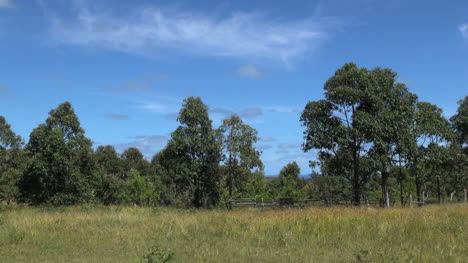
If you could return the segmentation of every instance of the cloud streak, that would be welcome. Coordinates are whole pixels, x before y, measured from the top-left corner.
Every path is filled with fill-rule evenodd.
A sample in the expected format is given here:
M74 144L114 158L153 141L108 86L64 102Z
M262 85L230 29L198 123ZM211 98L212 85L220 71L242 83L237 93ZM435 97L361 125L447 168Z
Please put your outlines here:
M301 145L300 143L282 143L278 145L278 148L281 149L300 149Z
M112 87L106 87L105 86L104 91L111 93L120 93L141 92L148 91L152 88L151 87L148 82L140 81L130 80L120 85Z
M256 147L258 150L263 150L261 151L271 149L273 146L266 144L257 144Z
M458 28L462 36L465 40L468 40L468 23L464 24L463 24L458 27L460 28Z
M243 118L248 119L258 117L262 115L263 115L263 110L260 108L247 108L245 109L244 109L239 112L239 116Z
M161 135L151 135L149 136L137 136L133 137L134 141L127 143L114 145L114 146L118 152L122 152L126 149L133 147L138 148L146 157L150 157L163 147L165 147L168 141L168 137Z
M14 6L11 0L0 0L0 8L14 8Z
M272 142L276 141L276 139L270 136L263 136L265 137L260 137L259 141L264 142Z
M4 85L1 83L0 84L0 93L7 92L8 90L8 88Z
M153 112L157 112L162 113L167 111L168 107L165 105L160 103L154 102L143 102L145 103L141 103L138 107L145 110Z
M316 49L337 26L337 22L333 19L315 18L308 18L285 21L281 21L258 13L242 13L238 12L222 18L218 18L207 14L181 10L171 11L158 8L148 8L129 10L129 17L123 17L100 10L91 10L82 4L78 4L75 17L62 18L58 16L51 16L50 36L58 43L84 46L99 47L129 53L158 58L169 52L190 55L215 56L245 58L256 58L280 61L288 65L294 60ZM253 76L259 74L251 67L241 69L242 74Z
M254 65L248 64L240 67L237 72L238 76L245 78L256 79L258 79L264 77L265 75L259 68Z
M119 114L111 113L107 113L109 114L104 114L103 117L108 119L123 120L128 120L129 118L129 116L124 114Z

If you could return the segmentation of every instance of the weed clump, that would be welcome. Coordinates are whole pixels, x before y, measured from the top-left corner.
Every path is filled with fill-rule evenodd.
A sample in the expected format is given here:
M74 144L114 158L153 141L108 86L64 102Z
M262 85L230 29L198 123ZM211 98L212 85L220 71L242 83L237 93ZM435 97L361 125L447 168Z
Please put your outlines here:
M143 258L136 261L135 263L166 263L171 261L174 257L175 253L169 249L170 250L165 250L158 247L159 246L155 246L150 249L150 250Z

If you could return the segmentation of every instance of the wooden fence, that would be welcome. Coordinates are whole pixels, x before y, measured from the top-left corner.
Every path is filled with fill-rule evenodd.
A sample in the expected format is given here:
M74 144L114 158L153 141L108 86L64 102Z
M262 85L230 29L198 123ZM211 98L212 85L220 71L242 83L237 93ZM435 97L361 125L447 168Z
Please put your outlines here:
M312 207L310 206L319 207L344 206L352 206L353 204L351 200L309 199L299 200L287 199L273 200L269 200L250 198L231 198L227 204L229 208L242 207L272 208L295 208ZM410 194L408 197L406 202L410 207L415 206L421 206L426 204L429 196L424 191L422 197L419 202ZM364 200L363 204L367 206L380 207L384 207L383 200ZM464 195L463 202L466 204L468 200L468 193L467 189L464 189ZM390 205L393 206L396 204L395 200L391 200ZM454 193L452 193L450 202L452 202L452 198Z
M318 207L345 206L351 206L353 205L352 201L348 200L337 200L315 199L295 200L291 199L269 200L250 198L233 198L228 201L228 207L232 208L241 207L273 208L291 208ZM364 205L371 206L379 206L383 205L382 200L368 200ZM392 206L393 204L396 202L392 202Z

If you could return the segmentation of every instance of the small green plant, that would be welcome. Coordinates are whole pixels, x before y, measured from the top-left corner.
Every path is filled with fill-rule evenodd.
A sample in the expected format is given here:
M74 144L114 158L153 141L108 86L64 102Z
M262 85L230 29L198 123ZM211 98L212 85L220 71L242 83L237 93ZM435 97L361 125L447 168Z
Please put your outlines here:
M359 252L355 253L355 262L363 263L368 262L370 262L369 255L371 253L367 250L360 250Z
M174 252L169 249L170 250L164 250L158 247L159 246L155 246L141 259L136 261L135 263L163 263L170 262L174 257Z
M0 214L0 226L4 224L5 222L5 217L4 216Z

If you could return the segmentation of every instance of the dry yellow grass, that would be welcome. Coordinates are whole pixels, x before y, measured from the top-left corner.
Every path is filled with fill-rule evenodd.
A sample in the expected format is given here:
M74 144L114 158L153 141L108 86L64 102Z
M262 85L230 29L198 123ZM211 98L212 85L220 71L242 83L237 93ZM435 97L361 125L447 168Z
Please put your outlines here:
M17 208L0 212L0 262L133 262L144 254L151 246L156 245L164 250L171 249L175 254L174 262L468 262L468 205L450 205L408 209L324 208L314 208L299 210L237 210L233 211L213 210L180 210L159 208L107 207L84 206L63 208Z

